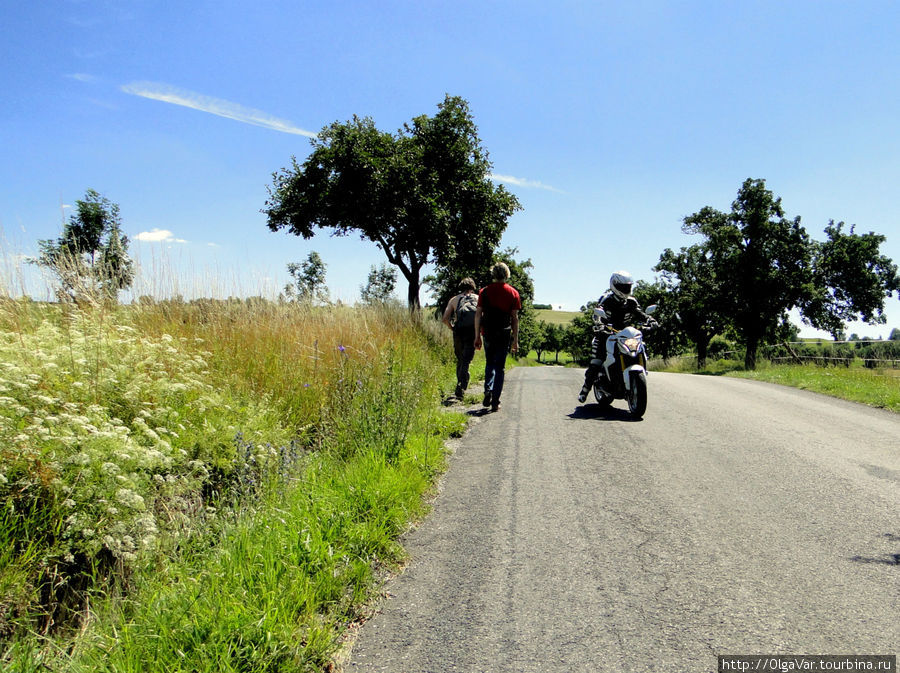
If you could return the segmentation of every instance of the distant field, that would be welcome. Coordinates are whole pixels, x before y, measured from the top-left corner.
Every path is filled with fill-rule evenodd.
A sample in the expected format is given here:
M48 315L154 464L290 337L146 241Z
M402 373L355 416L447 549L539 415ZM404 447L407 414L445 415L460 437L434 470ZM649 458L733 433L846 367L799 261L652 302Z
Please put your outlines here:
M536 309L535 311L537 320L552 324L568 325L576 316L580 315L580 312L574 311L561 311L545 309Z

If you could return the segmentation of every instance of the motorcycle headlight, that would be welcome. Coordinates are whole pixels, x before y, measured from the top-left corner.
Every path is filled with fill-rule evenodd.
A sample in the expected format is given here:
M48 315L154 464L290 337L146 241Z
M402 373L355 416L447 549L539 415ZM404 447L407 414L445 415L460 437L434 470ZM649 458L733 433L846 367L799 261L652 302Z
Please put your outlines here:
M640 339L635 337L624 340L623 345L630 351L636 351L638 348L640 343Z

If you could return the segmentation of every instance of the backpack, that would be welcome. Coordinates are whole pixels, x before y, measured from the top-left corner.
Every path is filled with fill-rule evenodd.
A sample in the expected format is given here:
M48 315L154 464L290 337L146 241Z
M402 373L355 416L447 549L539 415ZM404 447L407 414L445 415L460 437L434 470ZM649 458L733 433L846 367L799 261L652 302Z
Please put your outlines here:
M464 294L459 297L455 313L455 320L454 327L457 329L474 327L478 296L474 294Z

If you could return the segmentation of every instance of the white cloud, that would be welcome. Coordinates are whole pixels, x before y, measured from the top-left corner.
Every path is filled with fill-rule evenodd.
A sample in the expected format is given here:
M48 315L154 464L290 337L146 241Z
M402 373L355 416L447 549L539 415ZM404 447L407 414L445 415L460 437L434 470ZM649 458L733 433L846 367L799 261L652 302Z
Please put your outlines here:
M225 100L211 97L185 90L178 89L167 84L150 82L134 82L120 87L123 92L133 95L186 107L216 115L244 123L255 125L281 132L314 138L317 134L294 126L291 122L273 117L264 112L250 108Z
M500 182L522 187L541 189L559 193L563 193L562 191L554 187L529 179L497 174L492 174L487 177L496 182Z
M174 237L171 231L155 228L148 232L141 232L135 237L138 241L147 242L183 243L187 243L187 241L183 239L179 239Z
M65 76L68 78L79 82L86 83L95 83L99 81L96 76L84 73L73 73Z

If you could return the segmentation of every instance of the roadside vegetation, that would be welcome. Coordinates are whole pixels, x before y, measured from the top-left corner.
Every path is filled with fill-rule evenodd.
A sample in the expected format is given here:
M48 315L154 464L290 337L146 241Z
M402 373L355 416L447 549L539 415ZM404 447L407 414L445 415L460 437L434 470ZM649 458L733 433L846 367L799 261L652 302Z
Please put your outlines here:
M668 360L652 360L650 364L651 370L709 375L723 375L769 382L807 390L900 413L900 367L886 366L866 366L867 360L851 359L836 366L824 366L820 363L833 361L822 359L811 359L804 363L787 363L777 360L760 360L755 370L746 370L742 361L728 357L708 360L704 369L698 369L696 356L686 355Z
M380 575L404 560L396 538L425 511L424 498L443 466L445 437L463 432L465 416L440 408L443 390L453 388L448 341L436 323L411 321L407 312L392 306L344 308L255 300L145 302L129 306L52 304L6 299L0 311L0 666L5 671L231 671L324 670L348 625L359 619Z

